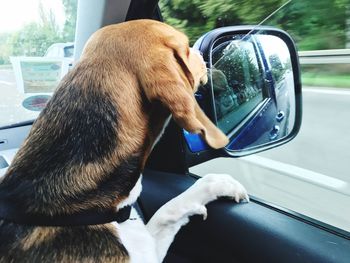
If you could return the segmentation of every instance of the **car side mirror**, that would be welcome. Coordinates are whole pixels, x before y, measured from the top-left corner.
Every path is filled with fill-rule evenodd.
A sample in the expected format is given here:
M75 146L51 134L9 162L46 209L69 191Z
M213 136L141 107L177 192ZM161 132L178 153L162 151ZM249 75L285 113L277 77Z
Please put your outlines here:
M201 52L207 65L209 80L205 86L199 87L195 95L199 104L208 117L229 137L230 141L226 147L218 150L210 148L198 134L192 134L182 129L172 119L162 137L153 150L146 164L146 168L170 172L187 173L188 168L214 158L221 157L239 157L263 151L283 144L294 138L297 134L301 125L302 109L301 82L297 51L290 35L281 30L269 27L251 26L234 26L220 28L210 31L197 40L193 47Z
M300 74L298 58L295 46L290 36L282 30L266 27L237 26L216 29L204 35L195 43L194 48L199 50L203 55L208 67L209 82L206 86L200 87L196 95L198 102L206 113L218 127L229 137L230 141L223 151L225 156L239 157L266 150L280 145L289 141L296 136L300 128L302 111ZM196 135L190 134L185 131L184 136L191 151L199 152L208 148Z

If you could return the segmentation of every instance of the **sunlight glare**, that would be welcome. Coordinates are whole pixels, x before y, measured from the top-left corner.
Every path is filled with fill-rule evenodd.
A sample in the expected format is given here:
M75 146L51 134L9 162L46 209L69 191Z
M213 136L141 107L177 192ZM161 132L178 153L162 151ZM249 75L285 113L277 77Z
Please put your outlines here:
M38 22L39 18L38 8L39 0L0 0L0 32L11 32L20 29L22 26L31 22ZM62 1L60 0L46 0L42 1L45 9L48 10L51 8L55 14L57 24L61 27L64 21L64 15Z

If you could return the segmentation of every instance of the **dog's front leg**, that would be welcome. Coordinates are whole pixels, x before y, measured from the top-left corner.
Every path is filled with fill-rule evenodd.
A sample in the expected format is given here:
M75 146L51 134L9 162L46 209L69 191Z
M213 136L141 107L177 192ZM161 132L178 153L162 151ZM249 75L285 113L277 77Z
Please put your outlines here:
M220 197L225 196L232 198L237 202L243 199L249 200L246 190L240 183L227 174L209 174L204 177L196 181L197 182L184 192L162 206L153 216L147 224L147 228L150 233L155 239L158 258L160 263L162 262L175 236L182 226L188 223L190 216L199 214L204 216L204 220L207 216L207 210L205 206L208 203Z

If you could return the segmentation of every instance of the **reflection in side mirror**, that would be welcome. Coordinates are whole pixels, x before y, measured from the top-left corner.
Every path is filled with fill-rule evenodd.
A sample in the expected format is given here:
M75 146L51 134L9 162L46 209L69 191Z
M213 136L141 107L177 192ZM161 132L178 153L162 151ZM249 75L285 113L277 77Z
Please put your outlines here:
M294 77L290 51L286 43L276 35L254 33L250 35L244 34L231 35L220 38L215 42L211 51L211 82L213 91L217 126L230 138L230 142L225 148L230 152L253 151L258 148L270 145L283 140L291 134L295 126L296 118L296 106Z

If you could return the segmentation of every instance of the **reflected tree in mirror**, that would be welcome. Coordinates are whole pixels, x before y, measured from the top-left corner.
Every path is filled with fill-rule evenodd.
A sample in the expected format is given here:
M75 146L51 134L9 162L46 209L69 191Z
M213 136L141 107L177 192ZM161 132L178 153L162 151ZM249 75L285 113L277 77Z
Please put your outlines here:
M238 35L220 38L216 42L212 51L212 62L211 75L217 122L218 127L230 137L230 144L226 147L232 151L259 147L287 136L293 128L295 118L294 85L291 61L288 46L277 36L258 34L252 35Z
M262 90L261 76L261 72L259 62L255 56L253 58L254 51L254 47L252 43L247 41L242 41L239 39L236 40L226 41L216 47L213 52L213 57L214 67L212 71L212 77L218 126L226 133L232 130L238 123L242 121L245 116L263 99Z

